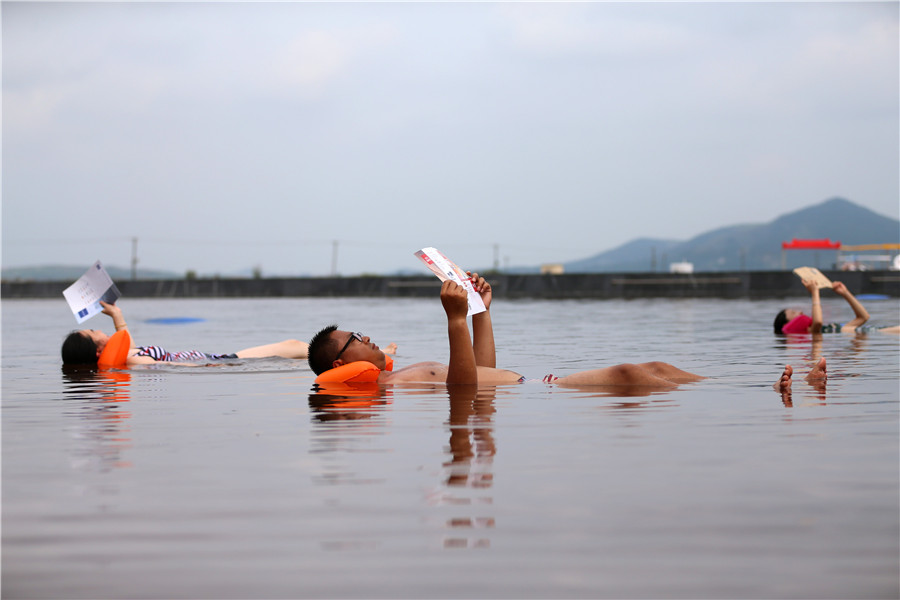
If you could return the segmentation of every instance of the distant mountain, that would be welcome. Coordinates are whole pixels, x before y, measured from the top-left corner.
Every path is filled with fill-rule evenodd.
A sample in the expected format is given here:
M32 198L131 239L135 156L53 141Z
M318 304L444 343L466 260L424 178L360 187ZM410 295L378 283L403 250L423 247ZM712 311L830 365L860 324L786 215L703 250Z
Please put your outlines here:
M7 281L75 281L86 272L88 266L54 265L45 266L6 268L2 270L2 280ZM136 273L137 279L165 279L184 278L184 273L179 274L169 271L146 269L137 269ZM103 265L114 281L131 280L131 269L107 265Z
M729 226L713 230L682 242L657 239L639 239L588 258L564 263L566 272L623 272L668 271L669 263L685 261L693 263L695 271L764 270L780 270L782 266L782 242L794 239L828 239L848 245L900 243L900 221L880 215L866 208L841 198L833 198L822 203L781 216L768 223L755 225L750 224ZM785 252L786 268L806 265L830 268L837 262L837 251L805 251Z
M683 243L679 241L648 238L639 238L616 248L602 253L589 258L570 262L564 264L565 272L610 272L668 270L669 252Z

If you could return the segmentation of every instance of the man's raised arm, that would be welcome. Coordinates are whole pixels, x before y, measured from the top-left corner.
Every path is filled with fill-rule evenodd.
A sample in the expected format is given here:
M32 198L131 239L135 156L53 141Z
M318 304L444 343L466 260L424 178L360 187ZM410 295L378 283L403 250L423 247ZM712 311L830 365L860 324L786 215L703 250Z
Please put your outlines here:
M455 384L478 384L475 356L470 337L467 320L468 303L466 289L452 281L448 280L442 284L440 296L448 321L448 335L450 354L446 383L450 385Z
M475 273L469 273L474 287L480 295L487 310L472 316L473 333L473 347L477 366L496 368L496 355L494 337L490 312L490 306L492 298L492 289L490 284L482 277Z

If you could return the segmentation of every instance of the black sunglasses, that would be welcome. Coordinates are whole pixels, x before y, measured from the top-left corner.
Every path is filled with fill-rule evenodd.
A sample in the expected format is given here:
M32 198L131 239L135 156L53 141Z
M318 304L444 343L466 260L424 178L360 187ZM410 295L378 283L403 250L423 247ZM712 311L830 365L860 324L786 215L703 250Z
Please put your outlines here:
M351 342L355 339L363 343L363 335L358 332L351 332L350 337L346 343L342 348L337 355L334 360L338 360L343 353L349 346Z

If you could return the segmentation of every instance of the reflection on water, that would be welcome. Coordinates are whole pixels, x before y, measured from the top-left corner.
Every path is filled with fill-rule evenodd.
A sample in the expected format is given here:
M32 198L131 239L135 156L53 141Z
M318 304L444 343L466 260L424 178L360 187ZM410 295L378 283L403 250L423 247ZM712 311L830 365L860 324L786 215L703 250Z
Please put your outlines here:
M446 452L450 457L442 463L444 476L440 489L427 495L429 505L474 508L477 514L461 514L446 518L445 527L454 531L454 535L444 538L444 548L490 548L490 539L484 532L495 527L495 518L477 511L481 507L493 504L489 491L493 483L492 463L496 450L493 433L495 387L457 386L449 387L428 385L402 387L398 391L413 389L419 394L424 393L448 399L449 411L446 426L449 438ZM314 453L345 451L353 446L355 437L360 435L359 420L366 419L376 424L384 418L383 411L390 403L395 390L374 384L328 384L314 386L309 398L312 417L318 425L314 430ZM316 479L323 485L373 483L379 482L348 471L346 467L331 463L331 468ZM328 542L329 549L357 549L358 544L345 542ZM341 427L349 421L350 427Z
M130 391L131 373L124 371L62 366L63 382L62 399L70 404L64 413L78 419L68 427L72 435L83 442L72 454L73 468L104 470L133 466L122 456L131 445L129 421L131 415L125 404L131 400Z
M446 528L453 530L453 535L444 539L444 548L490 548L489 530L495 527L495 518L484 511L483 507L489 507L494 503L490 491L494 481L493 460L497 450L494 439L494 423L496 388L490 386L479 389L474 386L453 386L448 389L450 407L448 420L450 460L444 462L446 489L431 502L457 507L463 514L446 519ZM467 514L463 506L474 512Z
M382 484L384 480L359 471L336 456L355 451L369 435L384 433L384 409L390 402L390 391L373 384L350 384L334 383L325 387L314 385L308 399L313 426L311 434L311 453L324 456L323 470L312 477L315 483L328 486L343 485L367 485ZM326 540L322 546L331 549L359 549L359 542Z
M373 383L354 384L333 383L323 386L316 384L309 396L309 404L314 420L321 422L366 419L370 419L379 415L382 408L389 403L392 391Z

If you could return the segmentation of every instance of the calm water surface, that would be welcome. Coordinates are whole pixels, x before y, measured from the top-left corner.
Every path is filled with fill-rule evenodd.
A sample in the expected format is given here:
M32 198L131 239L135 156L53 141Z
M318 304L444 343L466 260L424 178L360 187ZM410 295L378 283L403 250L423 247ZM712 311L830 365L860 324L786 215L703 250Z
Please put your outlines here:
M75 321L60 300L2 302L2 590L4 598L851 598L897 598L900 588L900 337L881 334L778 340L770 333L772 316L787 303L803 308L809 301L494 301L498 364L535 378L623 362L661 359L711 378L673 391L628 397L529 383L452 396L442 387L413 386L339 398L311 392L312 375L304 361L252 360L220 367L150 367L92 375L65 375L59 367L58 346ZM171 348L226 352L290 337L305 339L330 321L400 346L397 364L448 358L445 319L437 300L329 299L121 300L135 340ZM900 301L867 301L874 323L900 323ZM828 385L813 388L801 378L819 355L830 361ZM791 399L783 398L770 387L787 362L798 371ZM840 299L824 299L826 320L847 320L850 311ZM203 321L170 326L149 320L191 316ZM110 331L108 319L98 316L86 325Z

